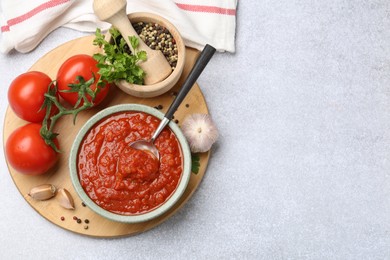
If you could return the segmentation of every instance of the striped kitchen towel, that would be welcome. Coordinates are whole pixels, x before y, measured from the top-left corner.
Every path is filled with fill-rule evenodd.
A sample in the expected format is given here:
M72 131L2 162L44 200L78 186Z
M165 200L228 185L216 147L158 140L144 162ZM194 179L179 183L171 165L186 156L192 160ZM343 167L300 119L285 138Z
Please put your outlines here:
M97 19L93 12L92 5L93 0L32 0L28 1L16 0L2 0L0 10L0 26L1 30L0 47L0 52L7 53L13 49L23 53L31 51L52 31L61 26L87 32L94 32L97 27L106 30L110 25ZM236 13L237 5L237 0L154 0L143 1L139 0L128 0L127 13L143 11L159 14L174 24L182 35L187 46L202 49L206 43L211 44L220 51L235 52Z

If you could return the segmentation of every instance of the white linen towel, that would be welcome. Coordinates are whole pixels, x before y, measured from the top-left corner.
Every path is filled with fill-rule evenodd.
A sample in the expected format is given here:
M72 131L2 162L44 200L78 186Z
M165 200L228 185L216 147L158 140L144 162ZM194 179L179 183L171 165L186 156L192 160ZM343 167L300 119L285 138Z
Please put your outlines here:
M98 27L104 30L108 29L110 25L99 20L94 14L92 6L93 0L32 0L28 1L18 0L5 0L1 1L0 25L1 36L0 43L0 52L7 53L14 49L23 53L31 51L51 32L61 26L92 33ZM127 13L143 11L157 14L163 16L176 26L182 35L187 46L201 49L206 43L210 44L220 51L235 52L236 13L237 5L237 0L154 0L143 1L139 0L128 0Z

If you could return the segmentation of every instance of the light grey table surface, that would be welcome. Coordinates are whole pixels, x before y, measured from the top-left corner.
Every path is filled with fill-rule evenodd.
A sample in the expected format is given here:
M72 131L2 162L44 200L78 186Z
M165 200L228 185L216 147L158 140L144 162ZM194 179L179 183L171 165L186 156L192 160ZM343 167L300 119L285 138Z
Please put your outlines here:
M386 0L354 1L350 0L328 1L289 0L277 1L239 0L235 54L217 54L198 80L220 132L220 139L214 147L206 174L196 193L178 213L156 228L136 236L116 239L95 239L78 235L57 227L36 213L20 195L7 170L3 150L1 150L0 209L0 254L2 259L390 259L390 2ZM66 29L58 29L52 33L30 54L0 55L0 72L1 82L0 105L2 121L7 107L6 92L12 79L25 71L44 54L61 44L86 34Z

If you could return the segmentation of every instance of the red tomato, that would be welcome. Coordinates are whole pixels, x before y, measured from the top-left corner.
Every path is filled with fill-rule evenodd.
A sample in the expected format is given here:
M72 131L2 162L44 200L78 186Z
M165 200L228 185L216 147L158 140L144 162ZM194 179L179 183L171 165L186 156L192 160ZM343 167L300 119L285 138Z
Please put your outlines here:
M90 87L94 92L97 88L96 84L100 76L98 73L99 69L97 66L98 62L89 55L80 54L71 57L62 64L57 74L57 85L60 96L66 101L74 107L78 99L78 92L63 92L64 90L66 91L70 89L69 84L75 84L79 83L76 76L82 76L86 82L95 76L95 81ZM109 84L104 85L106 86L100 88L99 93L97 94L93 103L95 105L101 103L108 93L109 89ZM88 100L91 101L93 97L87 95ZM82 105L83 101L79 104Z
M12 167L17 171L23 174L30 175L38 175L46 172L55 165L58 159L58 154L49 145L48 146L40 135L40 131L41 125L36 123L30 123L18 128L11 134L7 140L5 149L7 160ZM58 149L58 142L55 138L55 142Z
M37 123L42 122L45 116L46 109L40 110L44 101L44 95L47 91L49 86L52 81L49 76L41 72L35 71L31 71L22 74L13 80L9 88L8 93L8 98L10 106L17 116L27 121ZM58 110L53 106L54 109L52 109L53 113Z

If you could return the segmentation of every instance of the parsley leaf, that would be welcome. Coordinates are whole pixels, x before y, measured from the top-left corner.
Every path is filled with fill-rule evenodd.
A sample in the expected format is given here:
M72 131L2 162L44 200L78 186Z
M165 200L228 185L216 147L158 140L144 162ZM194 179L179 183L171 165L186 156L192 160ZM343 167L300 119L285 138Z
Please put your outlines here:
M200 158L199 154L192 154L194 153L191 154L192 164L191 169L193 173L197 174L198 172L199 174L200 162Z
M130 83L143 85L144 84L143 80L145 76L145 72L139 67L138 62L146 60L146 51L136 51L139 41L137 37L133 36L129 37L129 40L135 53L128 53L127 49L128 47L126 42L123 38L118 30L112 27L109 31L112 37L112 42L106 41L104 36L99 28L95 32L95 37L93 44L103 49L105 53L97 53L92 56L98 63L99 73L101 76L97 85L103 85L104 81L111 83L120 80L125 80Z

